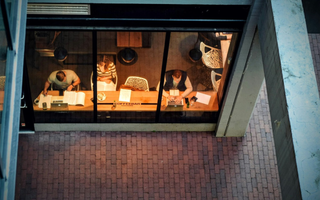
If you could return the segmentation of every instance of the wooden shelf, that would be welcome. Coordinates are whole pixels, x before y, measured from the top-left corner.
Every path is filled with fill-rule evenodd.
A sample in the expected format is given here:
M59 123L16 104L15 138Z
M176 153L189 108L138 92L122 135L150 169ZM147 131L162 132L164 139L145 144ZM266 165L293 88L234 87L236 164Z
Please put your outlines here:
M117 32L117 47L142 47L142 33L140 32Z

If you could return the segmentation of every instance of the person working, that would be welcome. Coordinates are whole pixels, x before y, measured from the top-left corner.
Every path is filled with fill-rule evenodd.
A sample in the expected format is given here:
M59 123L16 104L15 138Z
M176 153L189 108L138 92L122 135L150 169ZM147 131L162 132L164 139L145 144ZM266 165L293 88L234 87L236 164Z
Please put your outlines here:
M175 99L176 104L177 103L181 102L182 98L184 98L192 92L193 88L188 76L186 72L181 70L171 70L167 72L166 72L164 81L163 92L163 96L167 97L169 100L174 99ZM182 94L176 97L174 97L167 93L166 91L168 91L171 89L177 89L180 91L184 91ZM157 88L157 91L159 91L160 83L159 81Z
M70 91L81 82L80 79L74 71L70 70L59 70L61 71L56 71L52 72L45 83L44 89L43 92L44 95L47 95L47 90L50 85L51 84L55 83L57 85L58 89L62 89L65 90Z
M109 84L113 84L112 79L116 77L117 73L116 72L116 68L114 64L114 63L107 59L104 59L104 61L100 61L97 65L97 81L101 81L106 83Z

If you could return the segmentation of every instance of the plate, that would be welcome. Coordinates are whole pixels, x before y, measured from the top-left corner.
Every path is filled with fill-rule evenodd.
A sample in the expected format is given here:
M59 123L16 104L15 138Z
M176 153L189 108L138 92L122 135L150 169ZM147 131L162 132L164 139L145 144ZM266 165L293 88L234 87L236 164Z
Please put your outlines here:
M97 98L99 101L103 101L107 98L106 97L105 93L101 92L102 93L98 93Z

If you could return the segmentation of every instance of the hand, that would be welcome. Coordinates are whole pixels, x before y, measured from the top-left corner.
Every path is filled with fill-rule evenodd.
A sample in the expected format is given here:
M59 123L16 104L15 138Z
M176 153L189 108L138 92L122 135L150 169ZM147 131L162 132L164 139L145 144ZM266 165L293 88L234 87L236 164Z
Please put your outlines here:
M67 91L71 91L73 88L73 86L71 84L69 87L68 85Z
M179 96L175 98L175 103L180 103L182 99L182 96Z
M43 91L43 95L46 96L48 92L47 89L44 89Z
M100 81L102 81L106 82L108 80L112 80L112 77L110 76L106 77L100 77Z
M169 95L168 98L169 101L174 101L175 99L175 97L171 95Z

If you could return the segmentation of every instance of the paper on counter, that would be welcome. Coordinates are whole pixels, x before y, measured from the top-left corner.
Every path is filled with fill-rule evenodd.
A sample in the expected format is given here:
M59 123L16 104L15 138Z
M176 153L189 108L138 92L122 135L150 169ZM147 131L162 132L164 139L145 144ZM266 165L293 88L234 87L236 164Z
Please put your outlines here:
M171 96L179 96L179 90L177 89L170 89L169 92Z
M197 99L198 98L196 102L202 103L208 105L209 105L210 100L211 96L209 95L198 92L196 94Z
M50 107L51 109L51 101L52 95L48 95L44 96L43 94L40 94L40 98L38 106L40 108L42 108L42 103L45 102L46 102L48 110Z
M121 101L130 102L131 94L131 90L125 89L120 89L119 101Z

